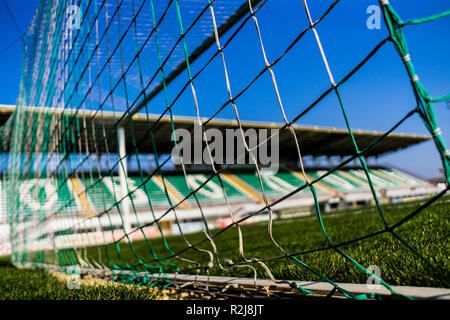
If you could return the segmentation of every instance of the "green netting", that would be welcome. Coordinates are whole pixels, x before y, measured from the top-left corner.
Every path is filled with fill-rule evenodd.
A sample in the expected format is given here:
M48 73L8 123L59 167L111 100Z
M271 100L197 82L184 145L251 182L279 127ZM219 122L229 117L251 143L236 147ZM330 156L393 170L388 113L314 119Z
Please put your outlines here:
M166 279L168 273L231 276L270 279L276 284L288 280L310 280L327 282L346 297L355 299L378 298L377 294L356 295L343 289L339 282L364 283L369 276L378 281L393 294L405 297L394 290L390 284L448 286L447 207L436 203L447 194L450 175L450 157L434 112L433 104L448 99L449 95L432 98L415 73L403 28L447 17L450 11L425 18L403 21L387 1L380 1L389 36L381 42L339 82L334 80L317 28L340 3L335 0L315 22L311 17L307 2L299 3L306 11L308 24L272 63L266 54L259 18L260 11L269 1L228 1L81 0L76 3L82 14L79 29L69 28L67 2L42 0L24 39L24 57L20 93L15 111L0 131L3 151L9 153L8 168L1 185L6 189L13 263L25 266L56 267L79 266L88 270L112 270L116 280L153 286L179 286ZM159 150L156 138L162 131L158 126L163 117L170 117L170 134L176 130L173 113L188 95L199 122L205 125L227 107L231 110L241 129L239 98L264 74L269 75L277 100L274 110L280 110L287 131L326 96L335 94L354 149L353 154L332 168L311 170L303 168L302 142L292 137L300 166L297 170L285 170L269 175L261 171L260 164L253 162L253 172L235 171L229 166L213 164L203 171L191 173L182 161L180 174L168 173L165 167L171 160ZM356 74L383 46L394 46L409 76L417 105L382 135L364 148L359 147L353 133L340 87ZM373 148L414 115L419 115L432 137L443 164L446 188L424 201L402 206L384 206L383 190L408 186L428 186L423 181L393 169L367 167L366 158ZM330 80L330 86L317 100L289 120L286 116L277 83L276 64L287 56L292 48L301 46L304 34L313 35ZM256 29L255 37L263 57L262 71L238 93L234 93L226 62L229 48L247 25ZM201 103L197 96L196 84L203 71L213 62L226 82L221 85L228 98L222 107L214 106L214 115L205 120L200 118ZM334 216L324 210L323 200L352 192L366 195L365 201L373 204L362 215L348 210ZM274 219L292 200L301 201L304 211L315 214L304 220ZM434 219L443 219L432 250L424 244L430 241L428 228L422 242L415 238L415 229ZM132 141L124 153L119 151L120 128L125 128ZM151 148L153 156L151 171L139 156L144 148ZM137 158L136 176L126 176L126 158ZM374 274L369 265L378 263L390 272L387 278ZM134 122L134 115L145 116L145 139L138 139L135 130L142 130L142 122ZM207 285L199 288L211 294L219 294ZM298 292L314 294L311 290L297 285ZM352 160L359 162L359 168L347 169ZM210 216L222 220L220 225L214 224ZM193 220L198 233L192 233ZM246 154L251 153L245 139ZM251 209L242 205L251 202Z

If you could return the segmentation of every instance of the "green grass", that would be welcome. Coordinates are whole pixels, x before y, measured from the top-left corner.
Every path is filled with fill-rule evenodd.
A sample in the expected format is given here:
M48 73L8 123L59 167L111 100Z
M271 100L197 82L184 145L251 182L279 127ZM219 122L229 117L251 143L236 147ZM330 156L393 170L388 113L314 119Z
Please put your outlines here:
M391 285L450 287L449 274L450 198L446 197L430 206L396 229L397 234L420 253L441 272L437 272L390 233L386 232L339 247L349 256L363 266L376 265L381 269L381 278ZM321 229L316 214L305 217L273 220L273 238L290 254L299 253L296 258L319 272L323 276L336 282L366 283L367 275L329 246ZM89 260L103 263L109 267L114 263L118 267L124 269L146 270L157 273L159 267L164 272L171 273L176 271L176 265L181 273L196 274L196 266L179 258L194 260L202 266L206 266L210 260L208 253L188 249L175 258L166 248L161 238L149 239L149 245L144 240L131 243L137 255L146 265L139 263L127 242L120 242L120 256L115 245L88 248L87 252L80 252L84 258L86 253ZM253 224L241 225L244 241L244 252L247 259L269 259L265 262L277 279L322 281L324 280L291 259L284 257L274 260L270 258L284 255L268 238L267 222ZM382 230L384 226L376 207L365 208L340 210L323 214L323 222L329 237L335 245ZM231 228L216 237L214 241L217 247L219 259L223 265L226 258L236 263L242 262L238 249L238 234L236 228ZM383 212L390 225L395 224L419 206L422 201L407 204L383 205ZM220 269L214 259L214 267L210 269L210 275L253 277L253 271L250 267ZM180 236L167 236L168 245L173 252L179 252L188 246ZM200 232L186 235L192 245L205 238L205 233ZM55 291L54 295L74 295L89 296L88 292L68 292L61 287ZM256 263L251 263L260 278L269 278L263 268ZM53 253L46 253L45 262L59 264ZM209 241L203 241L197 248L212 251L212 247ZM15 272L23 272L10 268L11 278L15 273L25 283L27 277ZM31 272L27 274L39 288L40 279ZM128 297L124 292L116 292L119 297ZM155 260L148 245L160 259ZM212 235L216 234L220 230L212 230Z
M388 232L340 247L349 256L365 267L376 265L381 269L381 279L392 285L400 285L450 287L449 268L450 205L446 196L445 201L439 201L421 212L396 230L397 234L418 251L441 272L436 271ZM300 260L316 270L329 279L338 282L366 283L368 276L340 254L331 248L319 252L314 249L329 247L318 222L316 215L301 218L273 220L273 237L289 254L314 251L295 256ZM335 211L323 215L324 226L332 242L337 244L384 229L380 215L374 206L364 209ZM245 257L261 259L282 256L282 252L268 238L267 222L263 223L242 225ZM159 257L169 257L155 262L145 241L134 241L133 246L139 258L149 265L161 267L166 272L174 272L176 268L166 265L171 262L180 268L180 273L196 273L195 265L170 256L161 239L150 239L150 245ZM324 281L288 257L265 262L277 279ZM232 228L216 237L215 242L221 263L226 258L236 263L241 261L238 250L238 234L236 228ZM136 271L146 269L137 260L126 242L121 242L120 247L120 258L114 245L108 245L109 259L121 268L130 269L121 260L130 265L136 265ZM389 224L394 224L413 211L420 203L414 202L405 208L405 204L383 206L384 213ZM253 277L253 271L249 268L219 269L215 260L215 267L210 270L210 275ZM197 261L203 266L207 265L210 259L207 253L190 249L179 255L183 258ZM186 244L180 236L170 236L166 238L170 248L174 253L186 248ZM204 233L187 234L187 239L193 244L205 238ZM268 278L263 268L253 262L259 277ZM198 248L213 251L209 241L204 241ZM104 251L101 258L104 262L108 260ZM96 256L96 250L92 250L92 257ZM218 232L214 229L212 235ZM146 270L154 271L152 267Z
M158 297L157 291L144 287L127 286L122 284L101 285L97 284L93 285L81 284L80 289L69 289L64 281L59 280L46 271L42 270L24 269L19 269L13 266L9 261L9 257L2 257L0 260L0 300L12 299L29 300L94 300L145 300L154 299Z

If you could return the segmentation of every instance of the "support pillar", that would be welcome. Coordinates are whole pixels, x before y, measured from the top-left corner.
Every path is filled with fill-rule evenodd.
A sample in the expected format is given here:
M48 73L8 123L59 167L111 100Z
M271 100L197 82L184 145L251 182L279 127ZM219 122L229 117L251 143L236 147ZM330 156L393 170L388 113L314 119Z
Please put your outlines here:
M129 234L131 230L130 219L130 201L129 197L123 198L128 194L127 181L127 169L126 152L125 131L123 127L118 127L117 131L118 137L119 167L120 194L121 200L121 212L125 234Z

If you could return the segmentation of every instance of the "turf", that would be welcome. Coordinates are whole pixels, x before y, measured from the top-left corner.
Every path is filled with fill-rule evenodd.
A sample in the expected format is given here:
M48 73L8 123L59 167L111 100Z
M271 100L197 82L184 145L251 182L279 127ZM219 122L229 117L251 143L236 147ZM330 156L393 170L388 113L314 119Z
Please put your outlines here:
M340 249L363 266L375 265L380 268L382 279L392 285L430 286L435 287L450 287L449 270L450 203L448 197L425 209L395 230L397 234L430 262L432 266L408 248L389 231L369 238L342 246ZM325 277L337 282L366 283L367 275L330 246L324 236L316 215L301 218L273 220L273 237L289 254L300 253L295 257L316 270ZM196 265L175 257L169 252L161 239L150 239L148 243L144 241L135 241L132 245L141 262L136 259L129 243L120 242L120 256L114 245L107 246L107 250L103 250L102 261L111 262L119 268L155 271L151 266L158 266L165 272L173 272L177 269L170 264L176 265L181 273L197 273ZM267 222L241 225L244 241L244 253L246 258L270 259L265 262L275 277L281 279L322 281L324 280L291 259L286 257L270 260L284 254L269 240ZM344 210L323 214L323 222L329 237L335 245L385 229L379 214L374 206L364 209ZM214 240L221 263L228 259L235 263L243 261L238 252L238 234L236 228L232 228L217 236ZM178 257L195 261L205 267L211 259L207 252L199 252L194 249L186 249L186 242L179 236L168 236L168 245L173 252L184 250ZM384 213L389 224L395 224L419 206L419 201L414 203L382 206ZM252 268L218 268L215 260L215 267L210 270L210 275L254 277ZM205 238L205 234L200 232L187 235L187 239L193 244ZM260 278L268 278L266 272L256 263L252 263ZM209 241L204 241L197 248L212 251L212 247ZM155 260L149 248L149 244L160 260ZM216 234L219 230L211 230L212 235ZM92 255L96 256L94 249Z
M428 262L422 259L390 232L385 232L338 247L346 254L364 267L375 265L379 267L382 279L392 285L428 286L433 287L450 287L449 273L450 197L445 197L419 213L395 230L398 236L423 256ZM153 238L146 241L135 241L131 244L127 242L92 248L82 253L85 259L102 263L108 267L124 269L146 270L152 272L173 272L197 274L198 266L185 260L193 260L201 266L200 271L204 274L211 257L207 252L188 247L184 239L179 236L166 236L167 247L161 238ZM273 233L275 241L291 255L315 270L321 275L336 282L359 283L367 283L367 275L329 245L320 227L317 216L313 215L289 219L278 219L273 221ZM253 224L241 225L244 241L244 254L247 259L257 258L263 260L277 279L320 281L324 280L291 258L285 257L268 237L267 222ZM378 211L374 206L365 208L340 210L323 214L324 226L331 241L336 245L383 230L385 227ZM220 262L224 265L227 260L237 263L244 261L239 255L237 228L231 228L219 234L219 230L211 230L217 250ZM383 205L383 212L389 224L393 225L415 210L424 200L417 202ZM209 270L211 275L253 277L253 269L249 267L220 268L214 258L214 267ZM187 240L192 244L205 239L205 233L199 232L186 235ZM264 269L258 263L248 263L256 270L258 278L269 278ZM54 291L55 296L66 294L88 296L88 292L68 292L60 287ZM206 240L197 245L198 249L213 251L210 242ZM46 262L59 263L50 253L45 256ZM19 279L27 279L16 270L9 269L12 278L15 273ZM129 297L123 292L111 293L112 296ZM29 274L38 288L40 279ZM67 257L70 252L60 252L60 258ZM134 297L138 297L139 293L128 293ZM172 252L181 252L176 258Z
M9 257L5 258L0 259L0 300L67 300L146 300L158 298L158 293L154 290L144 287L129 286L121 284L116 284L104 285L100 284L90 285L81 284L80 289L69 289L64 281L59 280L46 271L42 270L24 269L18 269L9 262Z

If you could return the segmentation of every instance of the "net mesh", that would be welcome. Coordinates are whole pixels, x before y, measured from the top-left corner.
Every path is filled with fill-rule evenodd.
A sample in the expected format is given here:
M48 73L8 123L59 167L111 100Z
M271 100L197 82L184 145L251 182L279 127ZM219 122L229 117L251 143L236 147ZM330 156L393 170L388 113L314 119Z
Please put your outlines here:
M318 18L313 17L306 0L296 2L304 9L308 23L274 59L269 59L258 14L270 1L224 1L82 0L74 2L42 0L24 39L23 73L17 107L8 121L1 129L3 151L9 153L8 166L3 178L11 235L12 259L17 265L56 266L67 272L69 266L112 271L116 280L149 285L178 286L177 281L168 280L167 274L239 276L272 280L275 285L290 280L314 280L330 283L334 289L349 298L370 298L377 294L357 295L345 290L337 282L364 282L369 276L394 294L398 294L385 279L366 266L371 262L382 264L385 256L366 258L364 252L385 242L390 249L408 256L424 269L406 271L406 276L397 275L388 279L397 284L408 284L409 274L429 271L436 284L448 285L447 261L435 261L415 240L397 231L414 220L422 224L418 216L447 194L450 174L450 155L441 134L432 103L448 100L450 96L432 98L416 74L403 31L406 27L448 17L450 11L421 19L403 21L388 1L381 1L380 6L389 34L343 77L336 80L320 38L319 25L340 6L340 1L331 2ZM240 214L233 203L237 183L229 173L229 166L212 164L200 180L193 179L181 157L181 175L172 175L165 170L172 157L159 150L155 137L161 130L161 122L168 118L169 135L176 130L172 109L185 106L188 95L199 125L205 126L229 107L242 133L240 98L262 78L269 76L276 98L275 112L280 112L284 122L281 130L289 130L300 167L294 189L275 199L267 196L268 188L261 167L254 157L247 140L240 135L254 168L259 202L253 211ZM413 116L419 116L431 135L444 167L446 188L425 201L400 207L386 208L381 203L375 174L366 164L366 155L379 143ZM363 148L358 145L346 109L340 87L357 74L382 47L393 45L410 79L417 104L381 136ZM302 145L293 129L294 125L329 95L335 95L354 149L353 155L314 178L303 165ZM329 79L329 87L293 117L286 115L281 92L278 88L276 66L312 34ZM354 225L353 231L329 223L319 200L325 181L353 161L359 162L362 176L372 194L374 207L367 210L368 220L371 216L379 224L357 233L360 220L345 221ZM261 56L260 71L236 92L227 63L228 52L244 29L250 26L256 30L255 36ZM214 84L226 91L226 100L206 119L200 117L202 108L196 83L205 70L219 66L217 73L226 80ZM277 223L274 207L301 193L307 193L313 201L313 216L302 222L286 223L290 230ZM207 213L212 208L204 203L212 186L220 186L220 203L227 208L229 221L219 229L212 229ZM191 233L186 229L184 213L195 210L201 232ZM136 177L127 177L127 159L135 158ZM145 118L145 134L137 138L135 131L143 128L134 121L136 115ZM122 150L118 147L125 134L131 135L131 145ZM401 209L405 212L396 220L389 219L389 213ZM254 225L244 224L260 216L268 219ZM140 155L144 147L153 151L148 159ZM315 293L302 286L294 285L300 293ZM207 285L198 285L205 293L214 290ZM311 229L311 237L304 236Z

